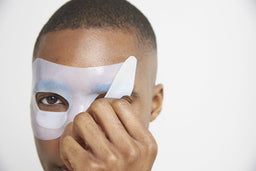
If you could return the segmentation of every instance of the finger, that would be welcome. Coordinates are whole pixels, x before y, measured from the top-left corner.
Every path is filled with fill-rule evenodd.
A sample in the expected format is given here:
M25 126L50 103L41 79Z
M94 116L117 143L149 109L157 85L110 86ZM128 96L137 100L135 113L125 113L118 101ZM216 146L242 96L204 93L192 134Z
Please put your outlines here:
M73 137L69 136L65 136L60 143L60 156L62 160L65 164L70 170L77 170L78 168L82 168L82 167L91 163L96 163L93 159L93 157L76 142Z
M70 122L65 128L65 129L61 137L61 139L69 135L71 135L72 131L73 122Z
M113 143L116 147L120 147L128 144L131 143L131 138L127 132L110 104L111 100L107 99L99 99L95 101L94 101L90 107L88 111L97 121L112 144Z
M123 99L119 99L114 101L113 100L112 106L119 119L120 119L126 130L127 130L131 137L132 137L137 140L142 141L144 141L148 139L149 138L153 138L151 134L145 126L139 120L136 116L133 110L131 105L127 100Z
M109 157L114 155L113 151L111 149L111 145L104 134L100 128L89 113L84 112L76 116L74 120L73 125L72 136L77 140L82 139L82 140L86 146L88 146L92 152L96 157L96 158L105 159Z

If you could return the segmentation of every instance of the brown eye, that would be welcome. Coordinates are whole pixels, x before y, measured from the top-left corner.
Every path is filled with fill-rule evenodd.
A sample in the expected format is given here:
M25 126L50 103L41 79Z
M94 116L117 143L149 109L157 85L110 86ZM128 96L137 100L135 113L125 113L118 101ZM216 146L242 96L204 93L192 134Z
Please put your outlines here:
M63 102L55 96L48 96L46 97L45 97L41 99L40 100L41 103L44 104L49 105L56 104L60 104Z
M36 98L37 104L40 110L46 111L59 112L64 112L68 110L69 106L69 104L66 99L59 95L54 93L46 92L39 92L36 94Z

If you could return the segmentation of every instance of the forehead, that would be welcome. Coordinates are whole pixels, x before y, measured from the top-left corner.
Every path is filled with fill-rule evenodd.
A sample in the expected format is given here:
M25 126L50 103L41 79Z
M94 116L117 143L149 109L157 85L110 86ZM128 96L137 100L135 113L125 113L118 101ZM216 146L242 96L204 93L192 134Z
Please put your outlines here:
M121 30L115 30L89 29L90 30L82 29L76 29L74 30L68 29L54 32L50 32L46 34L41 37L38 52L36 56L52 62L64 65L79 67L90 67L108 65L123 62L127 58L132 55L138 57L142 55L138 47L138 41L135 35Z

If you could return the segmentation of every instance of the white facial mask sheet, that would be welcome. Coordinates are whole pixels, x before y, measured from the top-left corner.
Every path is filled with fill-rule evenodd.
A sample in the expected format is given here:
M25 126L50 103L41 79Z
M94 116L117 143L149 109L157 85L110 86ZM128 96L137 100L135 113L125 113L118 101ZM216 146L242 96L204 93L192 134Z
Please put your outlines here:
M38 58L33 62L33 73L31 107L31 117L32 127L35 137L42 140L51 140L60 137L68 123L72 122L76 115L87 110L91 103L100 95L106 93L106 98L120 98L125 95L131 95L134 85L137 59L131 55L124 63L95 67L81 68L62 65L51 62ZM53 112L40 110L36 101L36 94L39 92L47 92L57 94L65 99L69 104L69 108L64 112Z

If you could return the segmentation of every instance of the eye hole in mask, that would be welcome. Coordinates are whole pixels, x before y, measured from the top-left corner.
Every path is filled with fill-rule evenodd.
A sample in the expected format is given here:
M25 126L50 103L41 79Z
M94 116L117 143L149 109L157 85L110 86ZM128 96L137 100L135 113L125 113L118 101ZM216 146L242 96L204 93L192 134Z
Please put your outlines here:
M69 106L69 104L65 98L57 94L49 92L39 92L37 93L36 94L36 101L39 109L43 111L60 112L66 112L68 110Z

